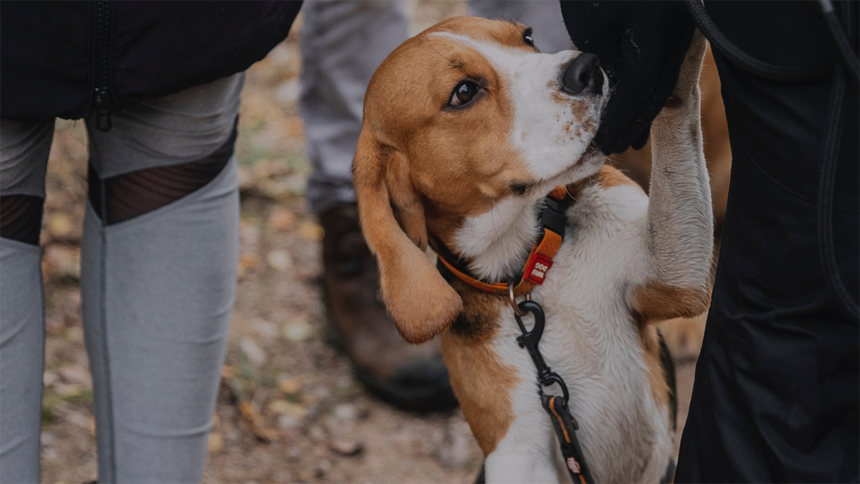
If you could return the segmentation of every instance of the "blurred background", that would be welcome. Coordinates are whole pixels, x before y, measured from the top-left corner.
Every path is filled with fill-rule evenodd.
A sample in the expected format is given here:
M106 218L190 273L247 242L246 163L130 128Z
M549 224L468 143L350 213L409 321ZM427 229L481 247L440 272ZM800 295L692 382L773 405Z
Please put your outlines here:
M473 482L481 464L481 454L459 411L422 415L401 412L368 396L352 374L349 362L328 344L324 335L324 310L320 295L320 242L324 233L305 205L304 191L311 168L304 154L304 129L298 110L301 59L298 41L303 18L299 16L288 38L248 71L242 99L237 147L242 204L238 292L213 431L209 439L209 458L203 482ZM81 229L86 197L86 133L82 122L58 120L50 156L42 244L47 307L47 338L42 438L43 482L81 483L96 479L96 465L92 389L81 325L79 283ZM678 368L680 413L679 436L692 386L694 364L703 331L703 318L663 323ZM411 36L447 17L467 14L464 0L405 1ZM613 161L642 183L647 185L648 150L614 157ZM718 79L703 87L705 116L723 117ZM725 199L716 200L727 188L729 159L712 170L717 211ZM710 149L727 148L727 143L713 142ZM708 161L724 156L711 153Z

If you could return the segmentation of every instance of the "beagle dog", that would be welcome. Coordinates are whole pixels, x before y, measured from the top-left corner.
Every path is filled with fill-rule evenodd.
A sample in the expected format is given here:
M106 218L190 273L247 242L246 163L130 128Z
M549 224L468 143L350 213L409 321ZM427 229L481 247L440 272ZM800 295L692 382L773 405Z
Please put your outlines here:
M604 164L605 158L591 142L610 91L595 56L570 50L550 55L537 52L529 28L514 22L462 17L441 22L402 44L381 64L370 82L365 99L363 125L352 168L362 228L379 265L383 295L392 319L405 340L418 345L441 333L444 356L462 410L485 456L486 482L571 482L553 427L538 397L535 364L517 342L520 333L509 297L440 273L425 252L429 242L449 252L479 281L511 281L521 274L542 228L539 219L545 196L559 187L568 194L567 226L549 267L543 265L541 280L516 289L542 306L547 321L540 348L546 363L563 378L570 390L569 410L578 423L577 438L596 482L659 482L671 460L674 432L670 389L661 362L659 338L654 323L665 319L698 315L708 308L713 225L710 192L702 145L698 80L705 43L698 32L688 53L675 91L652 125L653 168L650 197L624 174Z

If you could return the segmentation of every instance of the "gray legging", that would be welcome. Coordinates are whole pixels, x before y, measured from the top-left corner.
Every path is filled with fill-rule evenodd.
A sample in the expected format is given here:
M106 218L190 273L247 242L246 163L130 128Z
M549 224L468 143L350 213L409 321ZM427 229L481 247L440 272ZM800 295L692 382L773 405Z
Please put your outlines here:
M85 337L93 378L100 482L200 482L235 295L239 215L237 168L231 149L244 74L238 74L159 99L148 99L133 108L113 114L113 129L106 133L97 132L87 118L91 164L100 180L119 180L126 176L188 165L227 149L228 162L203 186L175 200L116 223L104 223L102 211L88 203L82 246L81 283ZM0 483L39 482L39 436L45 333L39 246L0 237ZM20 195L45 198L45 175L54 122L22 122L3 120L0 126L0 197Z

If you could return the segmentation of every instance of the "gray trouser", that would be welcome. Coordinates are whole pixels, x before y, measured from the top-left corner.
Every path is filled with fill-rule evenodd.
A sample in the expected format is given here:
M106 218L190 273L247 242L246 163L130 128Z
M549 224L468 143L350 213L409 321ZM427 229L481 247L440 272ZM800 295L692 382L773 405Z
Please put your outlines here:
M85 340L93 378L100 483L127 482L200 482L234 302L238 246L239 203L236 159L232 159L207 185L164 206L122 222L106 225L88 203L82 245L81 286ZM44 303L40 264L40 247L0 237L0 483L39 482L39 446L42 373L44 362ZM94 130L93 119L86 119L91 162L102 180L151 168L178 165L207 157L229 141L237 114L244 74L238 74L159 99L151 99L123 112L113 113L113 129L105 134ZM45 196L45 175L54 122L22 122L3 120L0 126L0 195Z
M305 0L301 44L303 58L301 112L306 128L307 154L314 168L306 192L311 209L319 213L337 205L355 202L350 169L360 130L364 94L372 74L390 52L408 38L408 23L400 0L356 1ZM535 29L534 39L542 52L553 53L570 48L570 40L562 19L558 0L471 0L469 4L469 14L490 18L515 19Z

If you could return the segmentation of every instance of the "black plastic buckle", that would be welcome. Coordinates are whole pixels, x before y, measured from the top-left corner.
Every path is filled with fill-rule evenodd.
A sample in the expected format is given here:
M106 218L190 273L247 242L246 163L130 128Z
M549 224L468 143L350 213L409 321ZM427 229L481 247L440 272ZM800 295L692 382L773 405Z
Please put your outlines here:
M560 235L563 239L566 231L567 219L566 211L569 205L569 201L565 199L561 201L556 200L550 197L545 197L543 206L540 213L540 221L542 227L547 228Z

